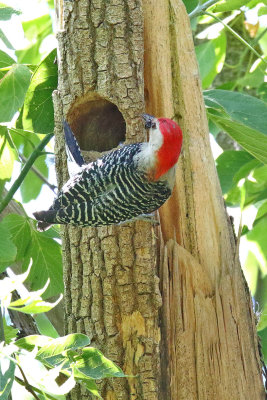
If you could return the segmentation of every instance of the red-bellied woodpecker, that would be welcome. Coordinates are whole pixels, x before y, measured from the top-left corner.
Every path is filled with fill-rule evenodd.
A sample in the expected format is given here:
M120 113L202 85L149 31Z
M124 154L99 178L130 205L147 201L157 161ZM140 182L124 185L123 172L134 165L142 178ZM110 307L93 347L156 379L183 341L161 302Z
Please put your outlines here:
M156 118L147 114L143 114L146 129L149 129L149 141L144 143L137 143L124 146L107 154L95 161L86 165L81 155L77 144L68 124L64 123L66 141L76 163L80 165L80 171L68 181L62 188L52 206L46 211L35 212L34 216L38 221L38 230L45 230L52 224L69 224L79 226L99 226L115 224L134 219L151 213L159 208L171 195L175 179L175 171L182 144L182 132L177 123L170 119L164 118Z

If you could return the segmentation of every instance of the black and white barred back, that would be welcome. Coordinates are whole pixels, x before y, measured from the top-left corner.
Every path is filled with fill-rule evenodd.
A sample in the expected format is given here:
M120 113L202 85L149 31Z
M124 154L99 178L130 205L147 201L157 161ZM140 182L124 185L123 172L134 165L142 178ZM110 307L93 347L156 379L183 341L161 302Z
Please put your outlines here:
M82 166L79 172L65 184L52 205L48 211L38 212L36 216L39 220L49 224L57 223L84 226L99 226L115 224L125 221L130 220L143 214L148 214L156 210L168 199L171 194L171 189L166 181L162 180L154 181L149 181L146 175L146 171L141 169L136 156L142 149L142 143L139 143L125 146L106 155L92 163Z

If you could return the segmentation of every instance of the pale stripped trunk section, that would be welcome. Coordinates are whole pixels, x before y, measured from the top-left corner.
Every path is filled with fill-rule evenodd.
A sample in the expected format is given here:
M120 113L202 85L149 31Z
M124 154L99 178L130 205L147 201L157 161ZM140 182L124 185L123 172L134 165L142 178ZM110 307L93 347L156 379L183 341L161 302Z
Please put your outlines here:
M225 211L208 140L208 130L198 71L188 19L181 0L136 1L132 0L95 0L63 1L57 0L59 28L59 90L54 97L55 103L57 171L60 185L67 177L61 116L67 115L70 123L74 122L83 98L92 99L93 92L116 104L123 114L127 127L127 141L143 140L141 122L137 117L144 109L144 92L146 101L146 111L158 116L176 117L185 134L183 156L179 163L175 193L161 212L161 230L153 229L149 223L141 222L117 227L99 228L62 228L64 257L66 332L83 332L91 337L93 345L103 351L105 355L120 365L127 374L139 376L135 378L109 380L102 383L102 395L105 400L163 400L264 399L254 319L249 296L236 255L236 247ZM72 399L86 400L89 396L77 388L71 395ZM143 73L143 45L145 49L145 70ZM143 17L145 30L143 44Z

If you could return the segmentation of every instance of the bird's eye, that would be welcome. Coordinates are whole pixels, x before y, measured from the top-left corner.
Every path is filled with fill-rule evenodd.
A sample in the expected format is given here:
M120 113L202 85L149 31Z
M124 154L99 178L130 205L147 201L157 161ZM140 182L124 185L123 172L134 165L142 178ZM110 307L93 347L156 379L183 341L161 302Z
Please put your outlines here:
M153 129L156 129L156 123L154 121L151 125L152 130Z

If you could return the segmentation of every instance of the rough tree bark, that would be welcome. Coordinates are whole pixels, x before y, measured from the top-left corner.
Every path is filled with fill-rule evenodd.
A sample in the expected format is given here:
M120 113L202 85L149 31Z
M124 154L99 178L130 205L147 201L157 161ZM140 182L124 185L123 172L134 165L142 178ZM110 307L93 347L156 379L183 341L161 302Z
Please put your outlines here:
M83 150L89 151L88 159L92 159L92 151L105 151L115 147L125 136L126 142L145 140L139 114L145 110L155 115L176 118L184 130L183 154L178 167L176 189L172 197L160 211L160 228L154 228L147 221L100 228L62 228L65 286L65 312L66 332L84 332L91 338L93 345L101 349L105 355L120 365L126 373L136 377L106 381L101 384L102 397L107 400L220 399L264 399L254 317L249 293L238 262L238 251L225 210L209 143L207 123L189 21L181 0L88 0L66 1L57 0L59 85L54 97L55 112L56 162L59 186L67 179L66 159L62 129L62 117L67 118ZM71 399L88 399L88 394L78 387L71 395Z

